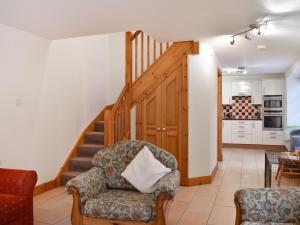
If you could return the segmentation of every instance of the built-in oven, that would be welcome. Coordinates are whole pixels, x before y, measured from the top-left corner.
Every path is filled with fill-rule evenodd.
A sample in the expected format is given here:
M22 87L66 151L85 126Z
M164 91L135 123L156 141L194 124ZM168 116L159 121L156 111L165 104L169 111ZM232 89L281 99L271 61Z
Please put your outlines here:
M282 111L276 112L265 111L264 114L263 118L263 122L264 130L270 130L279 131L283 130L283 126L284 120L283 112Z
M272 96L264 96L263 101L264 99L263 103L264 111L283 111L283 96L281 95L274 95Z

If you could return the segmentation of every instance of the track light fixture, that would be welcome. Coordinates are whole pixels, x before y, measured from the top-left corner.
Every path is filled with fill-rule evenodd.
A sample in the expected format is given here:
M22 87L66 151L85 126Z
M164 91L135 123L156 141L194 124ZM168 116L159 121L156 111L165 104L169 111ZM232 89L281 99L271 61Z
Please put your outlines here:
M250 40L251 40L251 35L250 37L249 33L246 33L245 35L245 39Z
M257 34L260 36L263 36L263 33L261 31L261 27L264 26L266 30L267 28L267 26L270 20L268 17L265 17L260 19L254 24L249 25L248 28L247 28L241 32L234 34L230 37L232 37L232 41L229 43L232 45L236 44L235 43L235 37L238 36L245 35L245 39L250 40L252 39L250 35L250 32L254 30L257 30Z
M236 44L235 43L235 39L233 35L232 37L232 41L229 43L232 45Z

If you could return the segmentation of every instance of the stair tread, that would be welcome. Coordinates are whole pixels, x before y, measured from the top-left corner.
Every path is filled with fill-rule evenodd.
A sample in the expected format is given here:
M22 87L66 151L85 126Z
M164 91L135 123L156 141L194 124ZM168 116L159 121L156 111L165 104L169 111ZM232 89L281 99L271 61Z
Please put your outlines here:
M87 157L77 156L79 157L75 157L70 160L75 161L88 162L92 161L93 157Z
M91 132L86 132L86 134L96 134L94 135L99 134L99 135L102 134L100 135L104 134L104 132L94 131L89 131Z
M99 148L103 148L106 146L99 144L81 144L77 146L80 147L84 147Z
M104 121L97 121L94 123L100 123L104 124Z

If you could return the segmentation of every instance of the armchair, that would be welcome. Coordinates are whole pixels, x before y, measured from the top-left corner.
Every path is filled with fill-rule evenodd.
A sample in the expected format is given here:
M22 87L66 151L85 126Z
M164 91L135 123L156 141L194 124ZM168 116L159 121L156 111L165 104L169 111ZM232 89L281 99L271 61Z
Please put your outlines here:
M271 188L259 188L257 189L242 189L236 192L234 201L236 206L236 225L293 225L300 224L300 188L279 189Z
M37 175L35 171L31 171L10 169L6 169L0 168L0 225L33 225L33 190L37 180Z
M176 158L169 153L148 142L142 141L124 141L116 144L109 149L101 150L94 156L93 161L94 167L88 171L69 181L66 186L68 190L73 196L73 205L71 219L73 225L105 224L120 225L140 225L144 224L161 225L165 225L165 211L167 205L174 197L179 184L180 175L177 169L177 163ZM121 175L126 167L137 154L137 153L146 145L156 158L167 167L173 171L159 180L155 185L155 191L149 194L145 194L138 191L125 179Z

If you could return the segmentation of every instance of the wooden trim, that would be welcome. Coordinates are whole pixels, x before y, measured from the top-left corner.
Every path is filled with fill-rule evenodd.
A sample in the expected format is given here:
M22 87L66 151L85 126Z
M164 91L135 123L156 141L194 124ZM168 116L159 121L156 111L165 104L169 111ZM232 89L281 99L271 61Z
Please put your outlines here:
M242 216L240 204L238 199L235 195L234 197L234 201L236 208L236 216L235 225L240 225L241 223L241 216Z
M135 60L135 62L134 60L135 64L135 80L137 80L138 76L138 38L137 38L133 41L135 41L135 58L134 56Z
M144 34L142 31L141 36L141 73L145 72L144 71Z
M147 69L150 65L150 37L151 36L147 35Z
M111 108L111 104L110 106L106 106L96 117L93 121L91 121L87 127L82 131L77 140L75 144L71 150L69 154L56 177L55 178L56 182L57 180L57 186L60 186L61 184L60 178L61 178L62 173L63 173L69 170L69 163L70 159L76 157L77 155L77 149L78 145L83 144L84 144L84 137L86 132L89 132L94 131L96 121L104 121L104 113L107 109Z
M132 34L130 33L132 32L126 32L125 37L125 75L126 85L129 86L132 84L132 43L130 39Z
M200 52L200 47L199 42L193 42L193 44L191 52L192 55L198 55Z
M106 109L104 113L104 128L105 126L104 133L104 142L105 146L112 146L113 142L114 142L113 137L114 139L113 128L113 118L112 109Z
M223 124L222 117L222 111L223 113L222 104L222 75L220 70L218 67L217 80L217 159L218 161L222 161L223 160L222 147L222 122Z
M287 151L287 150L286 146L282 145L267 145L251 144L231 144L223 143L223 148L239 148L256 149L268 150L279 151Z
M130 38L130 41L132 41L136 39L138 35L142 32L141 30L137 30Z
M216 164L216 165L211 173L211 175L207 176L198 177L190 178L184 178L181 180L181 184L185 186L193 186L207 184L213 183L212 182L218 170L218 164Z
M55 179L38 185L34 188L33 195L34 196L41 194L49 190L56 188L58 185L57 180Z

